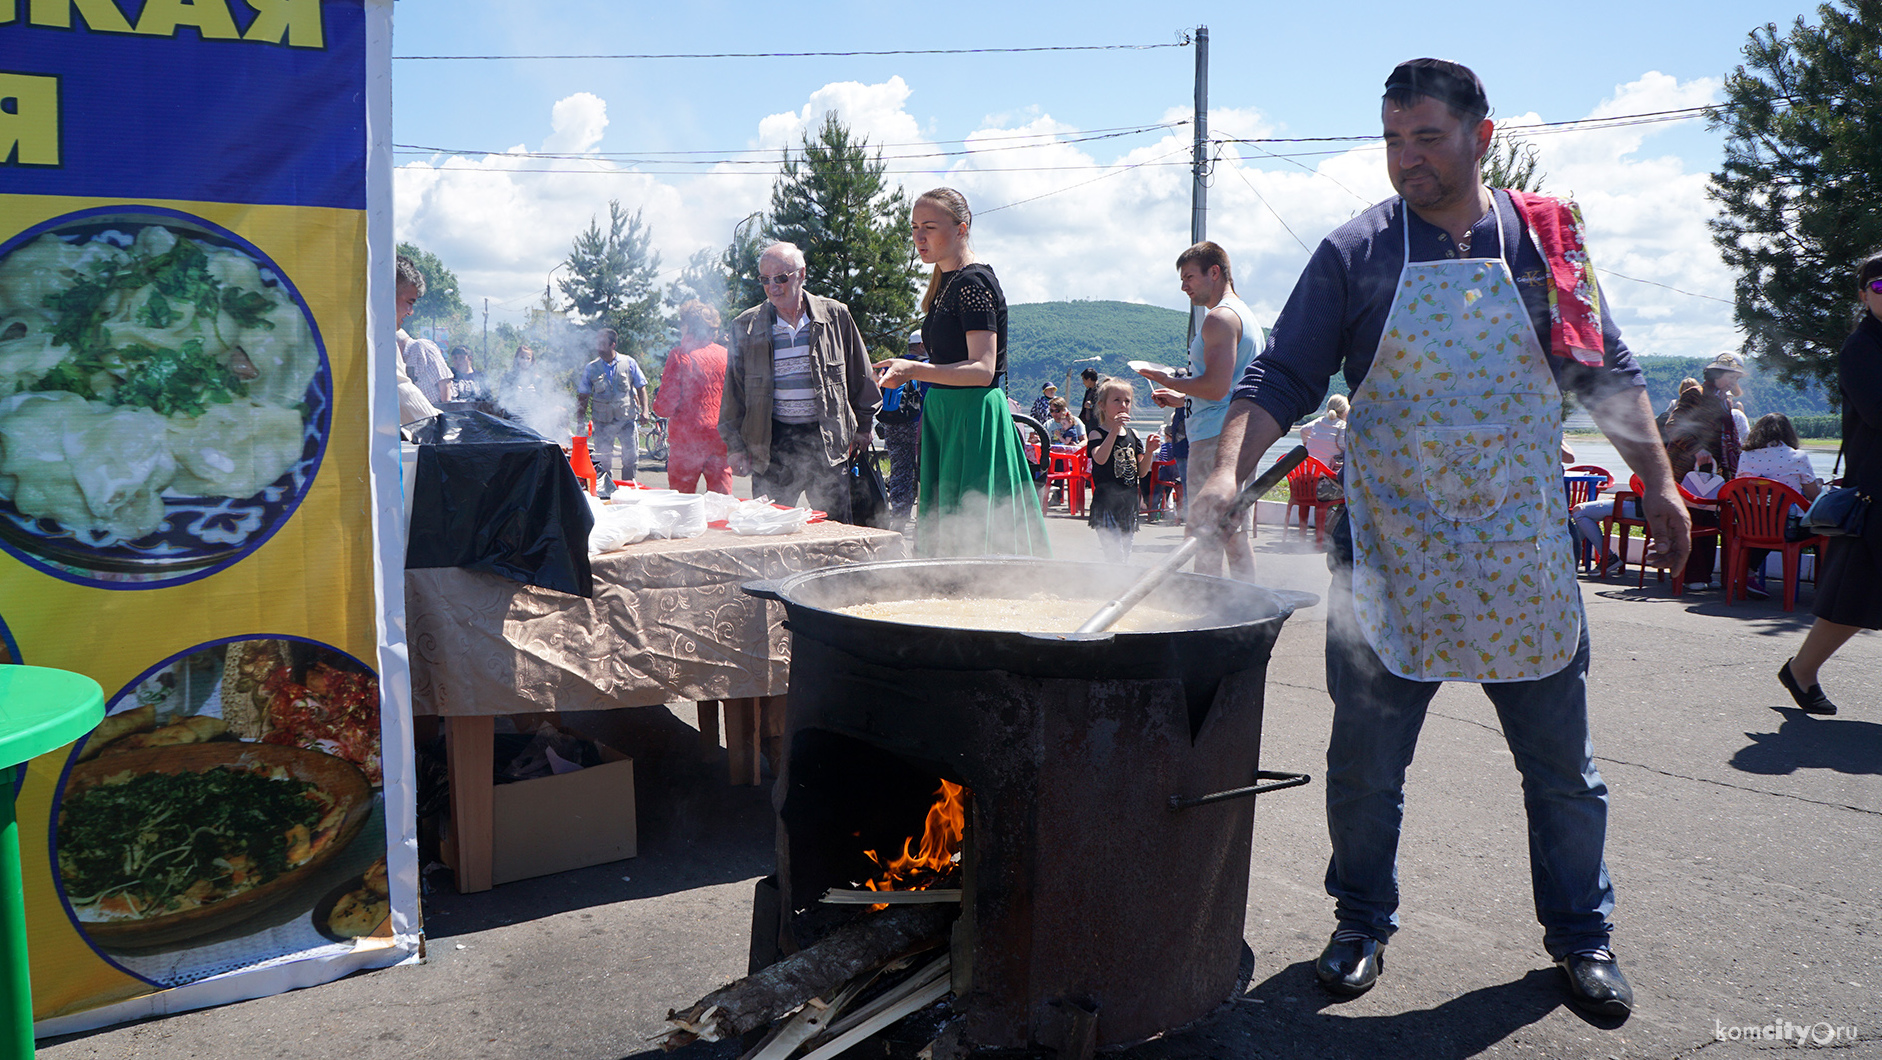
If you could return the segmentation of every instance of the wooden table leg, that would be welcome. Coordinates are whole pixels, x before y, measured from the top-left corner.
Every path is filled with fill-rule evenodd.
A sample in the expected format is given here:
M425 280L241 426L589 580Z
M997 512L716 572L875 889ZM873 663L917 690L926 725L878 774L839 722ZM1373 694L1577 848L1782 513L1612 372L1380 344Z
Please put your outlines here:
M761 710L760 735L763 752L770 763L774 776L781 773L786 721L787 697L783 695L764 697L760 698Z
M701 753L707 755L716 752L719 746L720 730L720 702L717 700L697 701L696 706Z
M451 803L451 825L456 851L454 869L459 893L483 892L492 888L492 850L494 719L489 715L445 718L445 731Z
M760 784L759 744L761 714L759 697L723 700L728 757L729 783L735 786Z

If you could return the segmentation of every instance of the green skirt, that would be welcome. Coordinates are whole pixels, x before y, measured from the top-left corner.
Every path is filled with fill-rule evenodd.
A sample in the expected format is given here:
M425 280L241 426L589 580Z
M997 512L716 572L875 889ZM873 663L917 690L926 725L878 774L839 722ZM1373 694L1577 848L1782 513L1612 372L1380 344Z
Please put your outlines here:
M916 555L924 557L1007 555L1049 556L1051 551L1037 491L1003 392L999 388L951 389L930 387L923 401Z

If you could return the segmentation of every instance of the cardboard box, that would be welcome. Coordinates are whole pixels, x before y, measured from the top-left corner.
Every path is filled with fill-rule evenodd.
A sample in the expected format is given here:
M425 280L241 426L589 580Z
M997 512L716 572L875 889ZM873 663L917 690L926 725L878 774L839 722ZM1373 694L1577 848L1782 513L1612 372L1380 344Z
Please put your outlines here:
M599 744L602 764L566 774L496 785L493 792L492 833L492 883L496 885L637 856L637 841L633 760L604 744Z

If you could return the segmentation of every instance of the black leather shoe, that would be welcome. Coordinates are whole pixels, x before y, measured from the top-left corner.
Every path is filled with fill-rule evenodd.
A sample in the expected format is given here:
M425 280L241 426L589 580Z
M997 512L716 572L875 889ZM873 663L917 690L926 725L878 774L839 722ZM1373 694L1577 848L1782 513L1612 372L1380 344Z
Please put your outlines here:
M1350 940L1332 939L1315 962L1315 975L1319 982L1332 993L1348 997L1358 996L1371 988L1383 971L1383 944L1372 937Z
M1806 713L1821 715L1836 715L1837 707L1822 691L1820 684L1814 684L1807 689L1802 688L1791 672L1789 659L1777 674L1780 683L1789 693L1798 707Z
M1571 954L1558 962L1567 976L1572 1002L1579 1008L1598 1015L1625 1017L1631 1013L1634 999L1632 990L1611 953L1603 951L1599 954Z

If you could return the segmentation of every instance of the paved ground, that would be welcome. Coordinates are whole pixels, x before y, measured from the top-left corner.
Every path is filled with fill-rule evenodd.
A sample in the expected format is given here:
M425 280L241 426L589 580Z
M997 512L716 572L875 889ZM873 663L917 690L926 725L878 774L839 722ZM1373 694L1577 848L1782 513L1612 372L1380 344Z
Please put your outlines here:
M1825 670L1826 689L1845 709L1837 719L1808 718L1791 708L1773 676L1810 620L1762 603L1725 608L1717 590L1679 597L1628 583L1584 583L1595 654L1590 683L1599 764L1613 792L1608 858L1618 891L1616 948L1639 993L1639 1011L1622 1025L1588 1020L1566 1006L1560 973L1549 965L1531 909L1519 784L1488 702L1471 686L1447 686L1433 704L1408 784L1402 919L1380 986L1360 999L1337 1003L1312 983L1311 962L1330 930L1330 902L1320 886L1328 848L1318 786L1268 796L1258 808L1246 934L1256 969L1249 990L1200 1027L1129 1052L1131 1058L1358 1057L1733 1057L1797 1046L1715 1040L1733 1028L1791 1024L1843 1035L1838 1056L1882 1056L1882 636L1861 635ZM211 1057L370 1058L540 1057L603 1060L647 1054L665 1015L744 971L751 880L770 871L773 830L765 791L724 787L723 759L699 759L687 711L644 710L596 716L638 760L642 845L638 859L457 896L443 879L426 901L429 961L284 995L50 1042L40 1052L50 1060ZM1330 711L1321 664L1322 607L1289 620L1269 668L1263 766L1320 774ZM1280 587L1323 590L1322 559L1264 537L1258 548L1261 580ZM1096 555L1090 530L1070 519L1051 520L1061 557ZM1175 532L1157 527L1138 535L1143 560L1174 546ZM735 1057L737 1050L693 1048L679 1057Z

